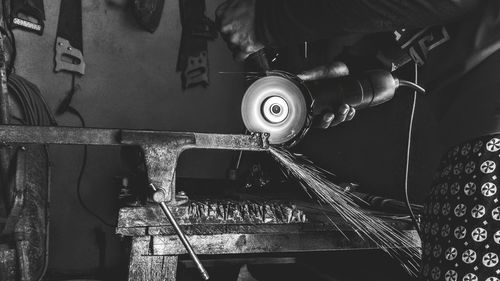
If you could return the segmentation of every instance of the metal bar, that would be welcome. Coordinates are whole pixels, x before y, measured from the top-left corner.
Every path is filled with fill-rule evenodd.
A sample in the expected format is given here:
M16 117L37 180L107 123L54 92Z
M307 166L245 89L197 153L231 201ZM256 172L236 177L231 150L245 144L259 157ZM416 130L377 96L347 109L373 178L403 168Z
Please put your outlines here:
M181 241L185 249L188 253L192 259L196 266L200 272L204 280L208 280L209 278L208 272L206 270L194 251L191 245L187 239L184 233L181 229L175 218L165 202L159 202L159 204L164 213L173 227L177 235ZM149 184L154 191L158 191L157 187L153 184Z
M203 149L241 150L263 151L267 149L267 134L255 133L251 135L221 134L187 132L156 131L136 130L128 130L124 129L121 133L123 143L130 144L144 143L145 144L161 144L167 141L174 145L173 139L186 140L193 139L193 142L175 143L186 149L192 148Z
M167 217L174 228L184 247L192 259L196 266L200 272L204 280L209 280L209 276L208 273L199 259L193 249L186 237L185 235L180 228L170 210L167 205L163 202L162 202L160 203L159 203L163 211Z
M0 126L0 142L7 143L40 144L58 144L81 145L121 145L119 138L121 129L107 129L85 128L75 127L25 126L7 125L5 126Z
M155 131L120 129L89 128L73 127L33 126L5 125L0 125L0 142L7 143L40 144L57 144L80 145L124 145L161 144L176 138L188 139L194 137L196 142L184 144L185 148L240 150L262 151L267 149L267 143L266 139L267 135L263 135L258 133L250 135L216 134L202 133L159 131ZM122 137L126 139L122 143Z
M213 149L238 150L259 151L267 150L267 134L255 133L251 135L237 135L217 134L195 133L196 143L195 148Z

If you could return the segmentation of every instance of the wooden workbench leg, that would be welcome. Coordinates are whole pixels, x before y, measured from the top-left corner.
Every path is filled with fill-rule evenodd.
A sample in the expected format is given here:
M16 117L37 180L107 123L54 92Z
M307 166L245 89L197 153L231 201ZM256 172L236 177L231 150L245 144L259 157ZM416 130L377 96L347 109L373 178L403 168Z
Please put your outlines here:
M149 244L150 242L150 237L133 237L130 257L128 281L175 281L177 268L178 256L154 256L148 255Z

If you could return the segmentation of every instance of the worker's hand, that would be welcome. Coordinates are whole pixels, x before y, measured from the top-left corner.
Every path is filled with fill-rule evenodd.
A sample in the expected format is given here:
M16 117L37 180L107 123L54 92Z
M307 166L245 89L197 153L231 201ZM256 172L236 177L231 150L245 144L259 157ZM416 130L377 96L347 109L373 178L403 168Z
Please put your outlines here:
M333 62L332 64L317 67L303 72L297 75L299 78L305 81L315 81L319 80L332 78L336 78L349 75L349 71L347 67L344 63L340 62ZM337 112L325 112L321 118L321 121L318 127L326 129L337 125L343 122L352 120L354 117L356 112L355 108L352 107L347 104L343 104L338 108Z
M249 55L263 48L264 45L256 41L255 34L255 4L256 0L227 0L218 7L216 11L216 22L222 37L226 42L233 53L233 56L236 60L241 61L245 60Z

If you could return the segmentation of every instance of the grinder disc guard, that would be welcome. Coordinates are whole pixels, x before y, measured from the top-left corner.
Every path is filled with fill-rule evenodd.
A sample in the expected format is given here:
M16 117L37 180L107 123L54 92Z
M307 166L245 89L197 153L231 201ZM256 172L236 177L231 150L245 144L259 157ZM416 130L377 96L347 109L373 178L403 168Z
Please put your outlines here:
M250 85L243 98L241 108L242 118L247 129L252 132L264 132L270 134L269 143L273 145L279 145L287 147L291 147L297 143L309 128L309 114L312 103L312 99L309 92L300 79L296 78L294 75L279 71L269 71L266 76L258 79Z

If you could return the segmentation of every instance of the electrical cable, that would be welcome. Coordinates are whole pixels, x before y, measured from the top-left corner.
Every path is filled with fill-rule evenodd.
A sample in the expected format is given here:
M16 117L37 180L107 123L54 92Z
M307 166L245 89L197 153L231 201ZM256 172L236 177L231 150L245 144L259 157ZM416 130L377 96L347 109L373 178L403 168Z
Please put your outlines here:
M85 173L87 163L88 153L88 145L83 145L84 149L83 151L82 162L78 177L77 182L76 188L77 198L81 206L91 215L97 219L102 223L107 226L113 228L117 226L117 225L110 223L106 221L99 215L89 208L84 201L82 197L81 192L82 180ZM68 108L68 112L78 117L83 127L85 127L85 122L82 115L73 107L69 106Z
M83 145L84 149L83 150L82 162L77 181L76 188L76 193L78 201L82 208L89 214L98 220L103 224L114 229L117 225L110 223L105 220L99 215L91 209L87 205L83 199L81 192L82 180L86 169L88 157L88 145ZM58 114L62 114L66 112L70 113L76 116L79 120L81 124L81 127L85 128L86 126L85 120L79 111L70 105L71 100L75 93L77 88L75 74L72 74L72 87L67 97L66 97L58 108Z
M405 202L410 214L411 218L420 237L422 237L422 233L420 225L414 213L409 200L409 177L410 163L411 149L414 120L416 108L417 98L417 90L415 90L413 94L412 109L411 109L408 133L407 147L406 156L405 177L404 190ZM415 86L418 82L418 65L419 64L415 63L414 72Z
M28 125L39 125L44 126L53 125L57 125L55 118L37 86L19 75L12 73L8 79L8 90L10 95L18 102L23 114L22 121L21 123ZM19 119L19 117L15 117L15 119Z
M422 87L416 83L411 82L406 80L403 80L399 79L398 82L399 82L399 86L408 87L416 91L417 92L424 94L426 93L426 90Z

